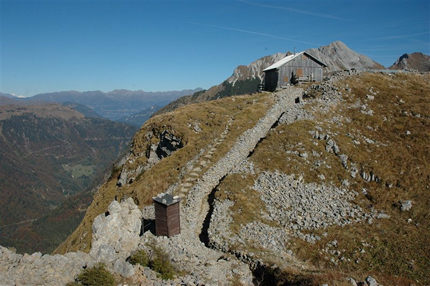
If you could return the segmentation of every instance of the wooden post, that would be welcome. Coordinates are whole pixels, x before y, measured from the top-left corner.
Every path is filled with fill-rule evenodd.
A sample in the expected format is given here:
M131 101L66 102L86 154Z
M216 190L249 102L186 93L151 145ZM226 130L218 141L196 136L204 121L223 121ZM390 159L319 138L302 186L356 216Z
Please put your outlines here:
M169 194L161 193L157 197L153 197L153 199L155 210L155 218L156 236L165 236L170 237L175 235L180 234L180 198L176 196L174 197Z

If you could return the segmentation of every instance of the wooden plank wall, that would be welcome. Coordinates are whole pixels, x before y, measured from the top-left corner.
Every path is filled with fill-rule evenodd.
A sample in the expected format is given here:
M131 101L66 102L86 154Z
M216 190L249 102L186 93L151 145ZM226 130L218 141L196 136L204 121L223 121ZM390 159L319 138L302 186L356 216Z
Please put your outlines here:
M302 55L280 67L278 73L279 73L277 85L282 86L289 84L293 74L297 76L297 70L302 68L302 76L305 77L309 76L313 73L313 79L316 81L322 81L323 75L323 68L317 63L310 58L305 55Z
M169 206L166 206L157 202L154 202L155 212L155 218L156 236L166 236L170 237L176 235L180 233L180 213L179 202Z
M177 204L170 205L167 209L167 213L168 237L179 234L180 232L180 214L179 203L175 203Z
M154 202L155 212L155 222L156 232L156 236L167 236L168 234L167 218L166 213L166 207L158 202Z

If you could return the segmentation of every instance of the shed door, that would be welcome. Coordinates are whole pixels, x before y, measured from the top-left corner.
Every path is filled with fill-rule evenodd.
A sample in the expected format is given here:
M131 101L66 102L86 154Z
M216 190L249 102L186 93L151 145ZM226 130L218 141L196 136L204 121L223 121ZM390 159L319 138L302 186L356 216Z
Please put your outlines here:
M299 68L301 69L297 69L296 71L297 77L303 77L303 69Z

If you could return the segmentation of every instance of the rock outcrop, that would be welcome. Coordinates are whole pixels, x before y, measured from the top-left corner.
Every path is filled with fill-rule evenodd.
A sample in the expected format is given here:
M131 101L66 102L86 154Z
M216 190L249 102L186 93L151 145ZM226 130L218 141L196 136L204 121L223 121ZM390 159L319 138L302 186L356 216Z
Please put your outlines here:
M126 258L136 249L140 239L141 222L142 214L131 198L121 203L114 201L109 206L109 211L96 217L93 226L93 234L92 247L89 254L81 252L71 252L64 255L42 255L41 253L27 254L22 255L6 248L0 246L0 285L63 285L73 281L83 269L94 266L99 262L106 263L107 269L123 277L132 277L135 273L135 267L126 262Z

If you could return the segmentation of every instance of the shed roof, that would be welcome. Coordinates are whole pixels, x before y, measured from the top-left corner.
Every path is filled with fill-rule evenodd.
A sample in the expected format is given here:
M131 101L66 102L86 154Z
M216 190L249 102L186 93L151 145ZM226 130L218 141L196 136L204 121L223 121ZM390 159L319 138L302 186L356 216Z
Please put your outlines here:
M168 206L176 203L180 201L181 199L177 196L173 197L172 195L165 193L161 193L155 197L153 197L153 201L155 201L164 205Z
M263 72L274 69L277 69L283 65L287 63L295 58L304 54L308 56L318 63L319 64L325 67L327 66L327 65L318 59L306 52L302 51L302 52L287 56L284 58L276 62L270 66L263 70Z

